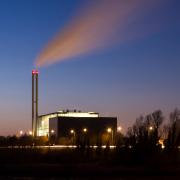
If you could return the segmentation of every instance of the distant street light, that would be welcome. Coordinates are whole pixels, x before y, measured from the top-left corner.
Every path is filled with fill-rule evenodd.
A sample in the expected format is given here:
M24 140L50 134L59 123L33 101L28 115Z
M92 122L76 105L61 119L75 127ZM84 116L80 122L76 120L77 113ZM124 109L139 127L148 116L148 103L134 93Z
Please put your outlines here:
M73 136L73 144L75 144L75 132L72 128L70 131L70 132Z
M56 133L55 132L52 128L51 133L52 134Z
M70 132L72 134L74 134L75 133L73 129L71 129Z
M56 138L55 134L55 130L53 129L51 129L50 134L50 139L49 137L50 143L51 145L55 145Z
M85 134L87 132L87 128L84 128L83 131Z
M109 127L107 130L108 133L111 133L112 131L111 127L110 129Z
M110 133L111 133L112 143L113 146L113 132L112 128L107 128L107 132Z
M31 135L32 135L32 131L29 131L28 134Z
M151 127L150 125L149 130L152 131L153 129L152 125Z
M121 132L122 131L122 127L120 125L117 129L118 132Z
M23 131L21 129L19 133L21 135L23 135Z

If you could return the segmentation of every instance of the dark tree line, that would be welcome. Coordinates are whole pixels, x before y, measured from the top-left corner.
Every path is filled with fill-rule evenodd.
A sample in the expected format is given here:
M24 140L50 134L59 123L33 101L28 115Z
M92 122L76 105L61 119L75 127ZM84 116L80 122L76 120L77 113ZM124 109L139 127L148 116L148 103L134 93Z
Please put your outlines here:
M11 136L3 137L5 136L0 136L0 147L24 147L29 146L29 147L45 145L49 145L50 142L47 137L42 137L34 138L30 135L25 134L21 136Z
M150 151L154 151L160 148L159 144L160 136L160 130L162 123L164 119L161 111L159 110L158 110L154 112L145 116L146 117L141 116L138 118L136 120L133 126L128 129L127 136L127 145L138 150L146 151L146 152Z
M166 147L168 151L177 151L179 146L180 146L180 110L176 109L171 113L170 112L169 124L165 127L164 132L167 137L165 140L165 147Z
M168 122L165 123L163 114L161 110L158 110L145 116L141 116L138 118L136 120L132 127L129 127L126 136L122 137L121 143L117 144L117 146L122 146L122 145L128 148L132 148L135 150L145 152L151 152L162 151L162 150L170 152L178 151L180 147L180 110L176 109L170 114L168 121Z

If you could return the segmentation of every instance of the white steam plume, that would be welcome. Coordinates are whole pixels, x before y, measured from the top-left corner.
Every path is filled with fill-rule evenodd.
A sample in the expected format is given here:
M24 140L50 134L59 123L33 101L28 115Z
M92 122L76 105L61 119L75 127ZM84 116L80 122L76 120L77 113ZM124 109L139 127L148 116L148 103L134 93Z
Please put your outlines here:
M156 4L157 0L95 0L99 3L94 3L90 4L79 13L68 25L64 27L62 31L51 40L38 56L36 60L36 66L42 66L52 64L57 62L71 59L77 56L100 50L116 43L122 43L132 39L140 37L146 35L150 30L150 26L148 31L143 29L139 30L139 20L144 19L141 15L151 8Z

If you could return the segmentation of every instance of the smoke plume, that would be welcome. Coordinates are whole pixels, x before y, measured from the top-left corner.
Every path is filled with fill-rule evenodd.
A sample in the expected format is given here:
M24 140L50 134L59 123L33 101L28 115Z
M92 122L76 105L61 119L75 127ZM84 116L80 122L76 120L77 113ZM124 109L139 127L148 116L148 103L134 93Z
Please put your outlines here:
M81 55L104 49L117 43L122 43L145 35L154 28L149 27L144 30L145 28L139 29L140 22L142 27L143 16L144 12L146 14L148 9L152 8L156 1L156 0L117 0L96 0L96 3L92 3L81 9L79 14L73 18L69 24L64 27L47 45L38 56L36 60L36 66L42 66L47 65L66 60L68 60Z

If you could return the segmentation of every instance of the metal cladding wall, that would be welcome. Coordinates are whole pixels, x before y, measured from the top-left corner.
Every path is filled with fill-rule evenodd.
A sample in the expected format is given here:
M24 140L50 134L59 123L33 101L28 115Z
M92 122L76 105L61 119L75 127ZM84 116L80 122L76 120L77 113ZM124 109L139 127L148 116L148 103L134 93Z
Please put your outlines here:
M77 137L80 137L84 135L83 129L86 128L87 130L86 134L91 138L92 137L98 137L105 133L107 134L107 129L110 128L112 129L113 133L113 137L114 139L117 132L117 118L109 117L99 117L95 118L89 117L54 117L56 118L51 118L49 121L49 134L51 134L51 130L52 130L56 131L53 133L55 134L57 138L68 137L70 136L70 131L73 130L76 134Z

